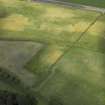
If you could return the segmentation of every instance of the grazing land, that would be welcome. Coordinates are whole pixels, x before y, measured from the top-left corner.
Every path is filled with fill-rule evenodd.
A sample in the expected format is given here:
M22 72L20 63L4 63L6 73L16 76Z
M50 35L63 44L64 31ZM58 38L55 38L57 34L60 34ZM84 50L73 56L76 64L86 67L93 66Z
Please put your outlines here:
M38 105L105 105L105 80L104 76L105 64L105 32L105 15L98 12L89 11L75 8L68 8L58 5L51 4L46 3L30 2L14 0L15 1L7 0L0 0L0 67L5 69L9 72L13 73L20 79L24 86L30 88L32 93L36 96L37 95L39 103ZM4 87L9 90L11 90L13 86L9 86L1 80L0 85L1 90ZM101 4L97 5L98 3L92 6L101 6ZM96 0L92 0L90 5ZM14 86L15 90L17 88Z
M55 101L57 101L63 105L76 105L80 104L93 105L99 105L99 104L103 105L105 104L104 99L104 91L103 89L105 88L104 81L104 73L105 65L104 67L105 59L105 54L103 54L99 52L94 52L86 49L74 47L68 52L56 66L54 69L55 69L55 75L52 76L52 79L51 77L41 89L40 87L40 93L47 99L45 100L49 100L58 99Z
M81 35L81 34L87 30L95 20L95 19L102 14L94 12L75 9L70 9L64 8L49 4L35 3L28 3L28 4L25 2L14 2L14 5L10 3L10 4L2 2L2 6L4 5L5 8L4 9L8 15L5 17L1 19L1 33L0 38L12 39L16 39L31 40L41 43L43 43L45 46L42 51L39 52L35 58L36 59L33 58L32 62L29 63L30 69L36 73L43 72L43 69L49 68L58 58L58 57L62 55L62 53L72 45ZM18 12L17 10L18 7ZM63 16L62 14L63 12Z

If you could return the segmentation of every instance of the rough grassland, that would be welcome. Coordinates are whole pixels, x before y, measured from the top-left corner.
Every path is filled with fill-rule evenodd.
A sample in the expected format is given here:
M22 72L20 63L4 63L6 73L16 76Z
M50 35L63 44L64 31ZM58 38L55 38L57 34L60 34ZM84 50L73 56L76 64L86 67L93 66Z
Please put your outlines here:
M44 80L43 77L47 78L46 74L47 74L53 70L55 70L55 74L50 78L45 83L38 91L50 105L79 105L105 105L105 87L104 78L105 60L104 62L105 56L104 40L105 28L105 16L95 12L88 11L76 9L65 8L58 6L50 4L34 3L30 3L14 0L13 2L10 0L0 0L0 39L13 40L31 40L37 42L42 43L44 46L26 66L28 70L33 71L35 75L39 76L38 80ZM21 54L18 52L21 48L22 52L26 59L27 60L31 53L27 52L29 50L19 47L21 45L16 44L15 48L11 48L4 44L5 46L1 47L0 53L1 53L0 61L1 66L7 67L10 62L11 66L11 61L19 67L18 63L26 64L24 63L24 59L20 62L19 57ZM55 65L53 69L49 69L64 52L68 48L73 45L73 44L82 34L83 36L78 43L67 52L59 62ZM16 53L20 54L15 60L13 54L8 51L9 48ZM95 20L98 16L102 16L96 22ZM33 51L33 47L27 47ZM31 83L27 79L27 85ZM19 68L20 71L25 70ZM24 55L24 51L27 55ZM39 81L39 86L41 86L40 83ZM6 53L2 53L6 51ZM92 24L94 22L96 23Z
M30 64L29 62L29 67L27 67L36 73L39 73L48 68L53 64L64 51L66 49L70 46L71 46L74 41L79 37L100 14L95 12L87 11L76 9L72 9L64 8L56 6L49 4L33 3L19 2L15 1L11 3L5 2L1 0L1 6L0 6L2 13L1 11L0 26L0 38L13 39L23 39L34 40L34 41L43 43L45 46L45 48L34 58ZM53 54L53 58L52 56Z

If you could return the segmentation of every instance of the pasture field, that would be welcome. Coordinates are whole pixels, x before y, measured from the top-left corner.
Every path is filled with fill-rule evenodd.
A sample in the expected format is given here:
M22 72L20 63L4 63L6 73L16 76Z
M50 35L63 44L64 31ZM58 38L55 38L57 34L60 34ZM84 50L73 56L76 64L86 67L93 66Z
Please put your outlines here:
M9 70L16 74L23 81L24 85L30 86L34 91L40 95L39 97L43 97L38 105L105 105L105 82L104 75L105 65L104 67L105 61L105 48L104 44L105 40L105 15L100 13L73 8L67 8L49 3L49 4L34 2L34 3L15 0L11 1L12 0L0 0L0 67L5 68L9 71ZM2 83L0 81L0 86Z
M76 39L81 36L81 34L89 28L91 24L100 14L95 12L87 11L84 10L63 8L64 7L56 6L51 4L33 3L21 2L17 2L16 0L13 2L8 2L1 0L1 5L0 3L2 9L0 10L4 11L5 14L3 14L3 12L0 13L5 17L1 16L0 22L1 24L0 34L0 38L7 39L14 39L33 40L33 41L41 43L45 45L45 47L36 57L35 55L35 59L33 58L32 62L29 62L29 64L28 68L36 73L38 73L42 72L43 75L43 69L46 70L52 65L65 50L66 49L73 44Z
M103 8L105 8L105 0L62 0L60 1L64 1L72 3L80 4L93 6Z
M55 75L52 76L52 79L51 77L41 89L40 87L40 92L47 100L54 101L55 99L55 103L61 103L61 105L82 105L80 104L87 105L104 105L105 103L105 81L104 77L105 69L105 64L104 66L105 60L105 54L103 54L99 52L95 52L88 50L82 48L74 47L66 54L65 55L59 63L54 67L55 71ZM50 102L49 105L51 104Z

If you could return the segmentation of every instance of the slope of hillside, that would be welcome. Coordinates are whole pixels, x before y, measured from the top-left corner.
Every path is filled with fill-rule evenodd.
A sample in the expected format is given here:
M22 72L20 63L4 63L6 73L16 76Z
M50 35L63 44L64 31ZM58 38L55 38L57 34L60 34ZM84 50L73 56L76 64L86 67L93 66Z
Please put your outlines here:
M105 72L104 73L105 68L104 63L105 65L105 48L104 44L105 40L105 15L100 13L74 8L67 8L59 5L49 4L34 2L30 2L14 0L0 0L0 62L0 67L5 68L4 71L8 70L8 74L12 72L18 74L14 76L16 76L22 84L20 85L24 88L18 88L18 91L24 89L23 93L29 93L33 96L38 100L38 105L105 105L105 80L104 76ZM4 89L9 91L13 88L16 92L18 83L9 84L9 87L7 83L8 78L13 76L4 75L6 72L2 72L0 79L0 85L4 86L0 86L0 90ZM9 79L12 81L16 78L15 77ZM31 76L36 78L26 78ZM28 82L32 80L32 83Z

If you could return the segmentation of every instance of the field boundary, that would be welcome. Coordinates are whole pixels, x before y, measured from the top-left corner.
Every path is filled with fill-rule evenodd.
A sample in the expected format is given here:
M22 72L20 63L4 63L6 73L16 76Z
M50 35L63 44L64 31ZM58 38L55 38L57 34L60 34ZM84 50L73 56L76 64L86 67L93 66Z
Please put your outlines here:
M30 42L39 43L44 45L48 45L48 43L45 43L41 41L36 41L35 39L29 38L31 39L25 38L12 38L14 37L10 38L12 37L8 38L4 37L0 37L0 41L19 41Z

